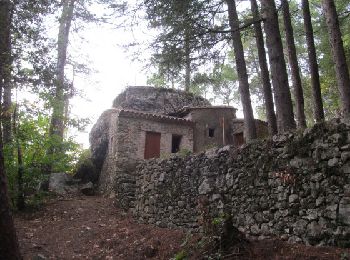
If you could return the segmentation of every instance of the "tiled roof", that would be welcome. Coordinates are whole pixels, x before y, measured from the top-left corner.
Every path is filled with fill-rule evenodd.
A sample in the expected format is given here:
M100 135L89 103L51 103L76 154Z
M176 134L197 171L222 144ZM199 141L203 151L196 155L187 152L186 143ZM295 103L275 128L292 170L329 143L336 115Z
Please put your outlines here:
M190 120L182 118L153 113L146 112L133 110L121 109L115 109L119 112L119 116L131 118L140 118L145 119L162 122L169 122L192 125L194 122Z
M229 106L200 106L194 107L188 106L184 106L183 108L171 114L171 115L178 116L182 117L183 116L187 115L190 111L194 110L209 109L213 110L226 109L231 109L235 111L237 110L236 108Z
M231 122L236 123L244 123L244 118L236 118L231 120L233 121ZM267 126L267 122L259 119L254 119L255 122L260 122L258 123L266 124Z

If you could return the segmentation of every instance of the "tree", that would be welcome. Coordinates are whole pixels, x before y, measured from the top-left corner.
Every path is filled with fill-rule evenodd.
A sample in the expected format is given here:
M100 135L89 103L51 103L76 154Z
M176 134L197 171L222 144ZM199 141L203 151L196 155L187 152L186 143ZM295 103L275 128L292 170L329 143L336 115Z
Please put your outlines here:
M2 113L3 118L2 122L3 132L3 141L5 145L10 144L12 136L11 131L11 92L11 82L12 60L11 53L12 55L11 44L11 29L12 19L14 7L10 0L4 0L0 2L0 61L1 65L0 76L0 83L3 90L3 115Z
M238 16L236 8L236 4L234 0L228 0L226 1L228 8L229 22L231 30L231 34L233 43L234 50L236 63L236 67L239 80L239 89L241 97L241 101L243 109L246 140L251 140L257 138L256 128L250 96L248 77L247 72L246 65L244 57L244 52L239 29L239 23Z
M324 118L323 104L322 100L319 73L318 65L315 46L313 29L311 19L309 4L309 0L302 0L302 5L304 25L306 40L307 45L308 57L309 61L308 61L311 78L311 82L313 103L313 110L314 118L316 122L321 122Z
M334 1L332 0L322 0L322 6L326 19L327 26L329 37L333 58L335 65L335 70L341 99L343 116L350 117L350 83L349 70L347 64L341 33L339 25L338 17Z
M7 180L4 160L3 137L2 130L0 126L0 231L0 256L5 259L21 259L16 233L11 213L8 195ZM2 100L2 94L8 92L10 80L9 78L10 69L9 65L11 65L9 48L10 40L10 20L11 12L10 1L0 1L0 104ZM7 122L3 125L3 117L1 117L0 122L6 130ZM8 109L5 105L3 109ZM0 109L2 115L4 111Z
M11 213L8 195L7 181L4 162L2 141L1 140L0 149L0 231L1 229L0 236L0 254L3 259L21 259L16 233Z
M306 128L306 120L304 110L304 102L303 91L300 74L295 44L294 41L294 36L293 29L290 16L289 5L287 0L281 0L285 30L286 38L286 42L288 54L288 58L291 71L293 85L295 102L296 114L298 128Z
M264 28L266 35L266 43L268 51L272 82L274 90L275 102L277 110L277 120L279 132L284 132L290 130L295 129L295 125L292 102L288 84L288 77L286 69L286 64L284 59L282 42L279 28L277 12L274 0L261 0L262 13L264 20Z
M195 73L201 65L211 63L218 58L219 54L215 47L216 44L221 41L223 37L219 34L214 33L208 29L213 27L213 17L215 15L212 11L212 6L208 1L191 1L161 0L142 0L142 7L145 11L149 28L154 29L158 32L150 44L152 53L151 61L151 65L157 67L157 74L155 78L160 78L169 79L170 83L177 82L184 85L184 90L189 92ZM218 8L220 6L216 2L212 4Z
M50 136L54 139L52 140L58 141L58 144L63 140L65 126L64 121L65 123L65 94L67 85L65 81L65 74L64 70L66 65L67 53L68 44L70 29L73 17L75 2L75 0L64 0L62 10L61 16L59 22L59 30L57 44L57 63L56 68L55 91L55 96L53 102L53 106L51 122L50 129ZM57 147L55 147L57 144L56 142L49 153L54 153Z
M260 23L255 23L254 26L256 42L257 49L258 51L259 63L263 88L264 101L266 110L266 118L267 118L269 134L273 135L277 133L277 126L276 117L274 109L273 99L272 92L267 63L262 30ZM254 20L258 20L260 15L259 13L258 6L256 0L251 0L251 9Z

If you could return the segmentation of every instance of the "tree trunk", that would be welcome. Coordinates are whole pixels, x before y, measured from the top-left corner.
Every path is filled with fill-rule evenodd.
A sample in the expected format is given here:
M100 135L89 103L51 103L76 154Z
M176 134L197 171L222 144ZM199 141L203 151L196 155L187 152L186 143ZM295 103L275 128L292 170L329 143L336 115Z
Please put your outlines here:
M278 129L280 133L290 130L295 129L296 125L295 124L291 96L288 84L288 77L286 69L286 64L284 58L283 49L279 27L276 7L274 0L261 0L263 19L264 17L264 28L266 35L266 44L268 48L271 75L277 113L277 119Z
M12 114L11 109L12 104L11 99L11 74L12 68L11 45L11 29L12 11L12 7L10 1L5 0L0 2L0 62L2 63L2 67L0 76L0 80L2 85L3 91L3 118L2 122L3 132L3 141L5 145L11 142L12 138L11 119Z
M55 94L52 106L53 108L50 127L50 137L52 138L53 142L48 152L49 156L60 150L60 144L63 140L65 126L64 121L65 123L64 115L65 117L65 75L64 70L66 63L69 35L71 24L73 17L74 8L75 4L75 0L63 0L63 5L62 12L61 16L59 20L59 29L57 47L58 51L57 60L56 72L55 89ZM48 171L52 171L51 166L50 165Z
M337 14L335 4L333 0L323 0L322 5L324 14L325 14L328 31L330 43L332 51L338 85L339 90L341 98L342 106L342 111L345 117L350 117L350 80L348 67L344 50L342 38Z
M18 119L18 113L17 103L14 108L13 119L13 127L14 141L16 145L17 149L17 161L18 165L17 174L17 198L16 205L18 210L22 211L25 207L25 201L23 183L24 167L23 160L23 156L22 149L19 138L18 125L20 123L17 123Z
M10 208L8 194L7 185L7 181L4 162L3 148L2 135L2 130L0 126L0 255L1 259L21 259L17 237L14 225ZM0 86L0 103L2 100L2 89Z
M239 29L239 22L237 13L236 8L236 4L234 0L227 0L229 20L230 27L232 32L231 34L233 42L234 51L235 55L236 67L239 80L239 88L243 110L244 117L245 131L247 141L257 138L255 122L252 108L251 103L249 85L248 78L244 56L244 52Z
M319 72L315 47L314 40L313 30L309 6L309 0L302 0L302 6L304 22L304 27L305 31L309 63L309 68L311 76L311 82L313 102L313 106L314 118L316 122L320 122L324 120L324 115L323 104L322 100L320 83Z
M189 30L185 29L185 67L185 91L188 92L190 91L191 79L191 69L190 44L190 36L188 35L188 31Z
M296 50L294 39L293 27L292 27L290 14L289 5L287 0L281 0L283 16L286 38L286 43L287 47L289 64L291 69L291 73L294 92L295 103L297 124L298 128L306 128L306 122L304 110L304 102L303 91L300 74L300 70L299 68Z
M275 115L273 99L272 92L267 63L262 30L260 23L255 23L254 26L257 47L259 60L259 64L260 68L263 87L263 93L265 101L266 115L267 118L269 135L271 136L277 133L277 128L276 115ZM260 15L259 14L258 6L256 0L251 0L251 8L253 15L253 20L258 20Z

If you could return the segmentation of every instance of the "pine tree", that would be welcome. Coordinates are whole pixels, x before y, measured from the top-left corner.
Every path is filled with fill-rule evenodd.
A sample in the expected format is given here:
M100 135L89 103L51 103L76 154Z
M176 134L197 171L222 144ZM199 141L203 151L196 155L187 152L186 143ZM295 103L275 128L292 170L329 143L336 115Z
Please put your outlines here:
M349 71L347 63L343 44L342 37L339 25L338 15L336 9L335 4L333 0L323 0L322 5L326 20L330 43L333 56L333 60L335 64L335 70L341 99L342 107L342 111L345 117L350 117L350 82Z
M255 23L254 26L256 42L257 49L258 51L259 63L261 74L263 88L263 92L266 111L266 115L268 124L268 129L271 136L277 133L277 126L276 117L274 109L274 105L273 101L272 90L270 81L268 68L264 43L264 40L261 25L260 23ZM256 0L251 0L251 8L253 15L254 20L258 20L260 15L259 13L258 6Z
M316 122L321 122L324 118L323 104L322 100L319 73L318 65L315 46L313 29L311 19L309 4L309 0L302 0L302 5L304 25L306 39L308 55L308 59L309 59L308 63L310 72L311 80L312 94L313 102L313 110L314 118Z
M266 43L268 50L269 60L271 73L272 83L274 91L275 101L277 113L278 132L284 132L290 130L295 129L296 125L295 124L291 96L288 84L288 77L283 53L283 49L279 27L277 12L274 0L261 0L262 12L264 20L264 30L266 34Z
M281 0L283 16L286 38L286 43L288 54L288 58L291 71L291 74L293 85L295 102L296 114L298 128L306 128L306 120L304 110L304 100L302 84L301 79L296 50L294 39L293 27L292 26L290 14L289 5L287 0Z
M248 78L245 60L244 57L244 52L239 29L239 23L238 16L236 8L236 4L234 0L227 0L229 20L230 27L232 32L231 33L233 44L235 56L236 66L239 82L239 88L243 110L244 118L246 139L249 140L255 139L257 137L255 124L253 112L251 103Z

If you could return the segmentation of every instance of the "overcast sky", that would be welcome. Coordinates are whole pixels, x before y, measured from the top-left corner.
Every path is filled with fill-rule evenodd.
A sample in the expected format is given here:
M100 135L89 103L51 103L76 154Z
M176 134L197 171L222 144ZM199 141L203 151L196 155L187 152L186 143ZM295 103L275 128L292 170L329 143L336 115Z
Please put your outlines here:
M88 134L101 113L106 109L111 108L113 99L129 85L146 85L147 80L146 71L144 70L145 62L133 61L131 55L131 51L128 52L121 46L129 43L138 42L145 39L150 39L151 32L143 25L135 32L130 30L116 29L112 26L107 24L98 25L94 24L88 24L83 32L79 31L79 36L75 33L71 33L70 40L69 53L81 60L87 62L91 68L97 70L83 77L77 75L74 79L74 84L76 88L84 91L85 98L74 97L71 102L72 108L72 116L76 115L80 118L90 118L92 123L88 126L85 132L71 132L70 134L76 136L76 140L87 148L89 147ZM243 2L243 6L239 6L239 9L246 8L247 4ZM146 57L145 51L140 55ZM85 41L80 41L82 36ZM69 66L67 73L69 75Z

